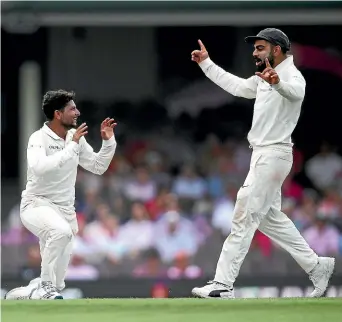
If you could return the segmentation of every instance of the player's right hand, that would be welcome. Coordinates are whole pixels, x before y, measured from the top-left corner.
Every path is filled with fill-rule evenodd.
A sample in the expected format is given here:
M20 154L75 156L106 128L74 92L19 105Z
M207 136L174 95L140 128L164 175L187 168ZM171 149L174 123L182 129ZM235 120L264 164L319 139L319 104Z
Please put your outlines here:
M201 40L198 40L198 43L200 47L200 50L194 50L191 54L191 60L196 62L199 63L200 63L209 57L208 53L206 49Z
M80 138L88 133L87 131L88 127L86 124L87 123L84 123L80 125L77 129L73 136L72 140L77 143L79 143Z

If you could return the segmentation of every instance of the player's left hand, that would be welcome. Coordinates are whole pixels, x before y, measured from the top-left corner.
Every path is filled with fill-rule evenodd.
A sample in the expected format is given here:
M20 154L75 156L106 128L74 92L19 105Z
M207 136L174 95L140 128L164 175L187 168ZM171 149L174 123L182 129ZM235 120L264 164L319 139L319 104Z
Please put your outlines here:
M255 74L263 79L270 84L275 85L273 84L278 84L280 80L278 75L277 73L271 66L268 59L266 57L265 61L266 63L266 67L262 73L258 72L255 73Z
M117 124L114 119L106 118L101 124L101 136L103 140L109 140L114 134L113 128L114 130L114 128Z

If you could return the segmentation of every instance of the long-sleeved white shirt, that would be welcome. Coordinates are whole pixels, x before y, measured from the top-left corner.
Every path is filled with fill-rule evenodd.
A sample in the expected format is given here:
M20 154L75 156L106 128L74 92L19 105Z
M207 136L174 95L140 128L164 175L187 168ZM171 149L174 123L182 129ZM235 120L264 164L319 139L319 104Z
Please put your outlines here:
M63 213L67 215L74 215L75 211L74 205L75 201L75 185L78 165L95 174L101 175L106 171L114 155L117 143L114 136L108 140L103 140L102 146L99 152L95 153L84 137L81 138L78 144L72 140L75 129L69 130L65 140L61 138L45 124L42 128L31 135L29 139L27 150L27 181L26 188L22 193L22 197L21 210L28 205L38 201L45 201L57 207Z
M253 119L251 129L248 135L248 140L251 146L267 146L277 144L282 144L292 146L291 136L297 124L305 92L306 83L304 78L300 72L295 66L293 60L293 56L288 56L284 61L275 67L280 79L279 83L275 85L271 85L259 77L255 75L247 79L243 79L225 71L208 58L203 61L199 65L207 77L223 89L233 95L249 99L255 99Z

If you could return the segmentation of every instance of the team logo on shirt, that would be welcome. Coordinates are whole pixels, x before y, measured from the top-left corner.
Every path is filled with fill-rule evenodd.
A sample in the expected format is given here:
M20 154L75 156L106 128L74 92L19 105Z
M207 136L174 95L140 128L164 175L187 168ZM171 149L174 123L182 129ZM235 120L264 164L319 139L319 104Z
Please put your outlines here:
M50 145L49 148L49 149L54 150L63 150L63 148L59 146Z

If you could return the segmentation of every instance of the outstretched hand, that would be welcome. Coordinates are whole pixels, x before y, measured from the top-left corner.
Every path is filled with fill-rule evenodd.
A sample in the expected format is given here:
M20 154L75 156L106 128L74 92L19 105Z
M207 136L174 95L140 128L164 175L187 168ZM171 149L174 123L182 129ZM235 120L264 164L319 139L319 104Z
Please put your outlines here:
M101 124L101 130L100 128L101 134L101 136L103 140L109 140L114 134L114 128L117 124L114 119L106 118Z
M278 84L280 80L278 75L277 73L271 66L268 59L266 57L265 61L266 63L266 67L262 73L258 72L255 73L255 74L263 79L270 84L275 85L273 84Z
M191 60L196 62L199 63L203 61L204 60L209 57L208 53L204 45L201 40L198 40L198 43L200 47L200 50L196 50L192 51L191 56Z

